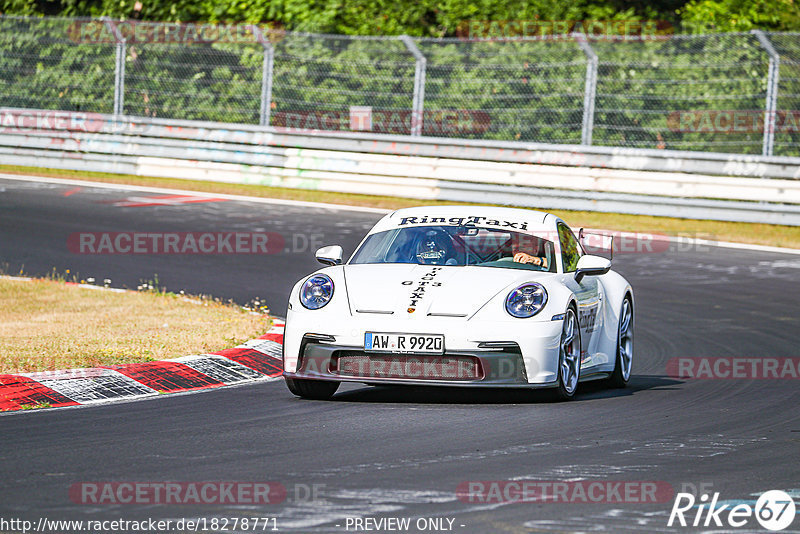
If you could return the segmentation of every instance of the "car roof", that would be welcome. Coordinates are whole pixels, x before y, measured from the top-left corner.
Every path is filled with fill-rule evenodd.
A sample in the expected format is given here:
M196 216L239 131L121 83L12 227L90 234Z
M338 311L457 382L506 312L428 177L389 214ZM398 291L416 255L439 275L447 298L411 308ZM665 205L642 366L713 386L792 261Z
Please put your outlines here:
M460 225L469 225L489 227L493 226L526 233L534 233L554 230L559 218L546 212L528 209L474 205L455 205L453 206L424 206L399 209L387 215L377 223L370 233L374 233L405 226L414 226L435 224Z

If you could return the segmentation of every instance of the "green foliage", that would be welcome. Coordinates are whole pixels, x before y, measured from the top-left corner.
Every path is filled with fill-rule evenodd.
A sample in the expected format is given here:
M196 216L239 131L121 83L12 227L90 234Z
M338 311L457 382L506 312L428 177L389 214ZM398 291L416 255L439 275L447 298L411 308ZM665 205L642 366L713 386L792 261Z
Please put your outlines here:
M33 15L37 13L37 3L33 0L0 0L0 13L4 13L16 15Z
M715 35L704 37L676 37L664 40L620 43L600 42L592 45L602 60L598 74L597 109L595 120L594 140L597 144L629 146L645 148L665 148L727 152L761 153L762 133L750 131L712 131L703 120L712 120L736 110L749 114L753 110L763 109L766 87L768 56L754 35Z
M745 32L754 29L785 31L800 29L800 10L794 0L692 0L680 10L684 30L697 33L720 32Z
M234 44L220 43L187 45L148 43L128 45L126 61L125 113L130 115L232 122L258 123L261 88L261 67L263 60L263 48L254 44Z
M454 36L470 21L553 21L666 19L672 23L676 22L674 10L668 7L670 0L651 3L650 7L620 8L614 0L578 0L571 2L556 0L426 0L400 2L389 0L177 0L170 2L143 0L137 10L137 0L0 0L0 13L20 15L43 14L69 16L107 16L120 19L138 18L166 22L189 21L274 22L290 30L353 35L373 35Z
M746 31L756 28L775 30L800 30L800 10L794 0L659 0L631 5L621 0L579 0L568 2L557 0L423 0L399 2L392 0L175 0L170 3L151 0L30 0L0 0L0 13L19 15L41 14L69 16L108 16L121 19L135 18L167 22L187 21L274 22L290 30L353 35L372 35L455 36L470 21L511 21L652 20L666 21L682 31L703 32Z
M114 46L106 44L91 44L77 45L70 37L71 20L63 19L26 19L0 18L0 81L0 100L5 107L92 111L106 113L113 111L114 64Z

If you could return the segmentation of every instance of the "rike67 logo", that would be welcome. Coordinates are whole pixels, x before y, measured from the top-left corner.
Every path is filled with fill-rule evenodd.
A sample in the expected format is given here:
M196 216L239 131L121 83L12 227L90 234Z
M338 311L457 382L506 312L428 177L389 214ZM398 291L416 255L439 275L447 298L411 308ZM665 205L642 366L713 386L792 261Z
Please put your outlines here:
M772 531L784 530L791 525L796 515L796 508L792 497L784 491L776 490L770 490L760 495L754 506L748 503L742 502L734 504L730 503L720 504L719 499L719 492L714 493L709 502L709 494L703 494L698 501L692 493L677 493L667 526L718 527L742 527L748 524L754 516L762 528Z

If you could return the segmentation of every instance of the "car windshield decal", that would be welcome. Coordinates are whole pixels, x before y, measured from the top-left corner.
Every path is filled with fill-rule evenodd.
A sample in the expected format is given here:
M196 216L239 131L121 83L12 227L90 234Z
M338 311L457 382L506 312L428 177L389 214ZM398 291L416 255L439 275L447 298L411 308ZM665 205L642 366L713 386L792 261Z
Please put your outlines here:
M407 310L408 313L414 313L419 305L420 301L424 299L427 290L431 287L441 287L441 282L436 282L435 279L442 267L431 267L430 270L425 272L418 281L413 281L409 280L401 282L403 286L412 286L409 303Z
M431 217L426 215L421 217L402 217L397 226L436 224L458 226L478 226L497 227L505 229L528 230L528 223L520 221L511 221L495 219L479 216L453 217L448 218L444 217Z

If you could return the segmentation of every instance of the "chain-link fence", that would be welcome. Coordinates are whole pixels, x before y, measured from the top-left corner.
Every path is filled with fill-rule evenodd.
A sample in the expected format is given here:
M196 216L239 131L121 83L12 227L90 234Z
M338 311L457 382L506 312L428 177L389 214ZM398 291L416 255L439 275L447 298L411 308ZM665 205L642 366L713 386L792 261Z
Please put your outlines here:
M73 21L62 19L31 19L0 17L0 106L26 108L68 110L89 110L100 113L109 113L113 112L115 80L115 43L87 43L78 45L69 35Z
M574 35L545 39L474 40L395 37L360 37L282 32L256 26L183 25L104 20L0 17L0 106L10 108L59 109L153 117L271 125L293 131L361 131L409 135L796 156L800 153L800 34L755 32L738 34L674 35L635 39L603 39Z

